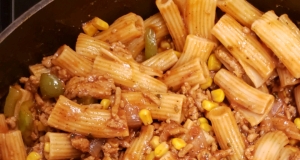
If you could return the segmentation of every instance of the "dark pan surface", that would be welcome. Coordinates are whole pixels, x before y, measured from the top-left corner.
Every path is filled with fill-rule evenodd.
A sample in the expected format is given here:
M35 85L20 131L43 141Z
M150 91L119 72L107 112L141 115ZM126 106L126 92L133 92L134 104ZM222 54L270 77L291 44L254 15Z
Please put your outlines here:
M6 96L9 85L17 82L20 77L29 75L28 69L28 65L40 62L43 56L52 55L61 44L66 44L74 48L75 41L81 29L81 24L96 16L100 17L111 24L116 18L129 12L139 13L144 19L157 12L155 4L155 0L43 0L36 5L20 17L5 30L0 35L0 105L0 113L3 108L3 104ZM288 13L296 21L300 12L300 1L296 0L249 0L256 6L263 11L273 9L278 13Z

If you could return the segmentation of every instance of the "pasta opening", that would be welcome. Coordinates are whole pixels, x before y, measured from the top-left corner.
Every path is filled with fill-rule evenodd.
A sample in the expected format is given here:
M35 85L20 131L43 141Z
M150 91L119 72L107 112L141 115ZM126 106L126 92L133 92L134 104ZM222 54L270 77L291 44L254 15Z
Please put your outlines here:
M227 107L219 106L221 107L216 107L216 108L209 112L208 116L210 117L208 118L213 117L223 117L226 113L227 115L227 110L229 110L229 108Z
M158 0L157 2L163 5L171 2L169 1L171 0Z

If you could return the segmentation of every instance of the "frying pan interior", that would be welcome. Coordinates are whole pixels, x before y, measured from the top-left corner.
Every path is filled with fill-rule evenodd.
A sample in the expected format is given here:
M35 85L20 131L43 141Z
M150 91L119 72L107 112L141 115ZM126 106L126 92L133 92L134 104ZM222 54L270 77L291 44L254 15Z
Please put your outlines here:
M61 44L66 44L74 48L75 41L81 29L81 24L96 16L100 17L109 23L111 23L117 18L129 12L134 12L146 18L158 11L155 5L155 0L42 0L19 18L5 30L0 35L0 113L3 112L3 105L8 88L9 85L17 82L20 77L29 75L28 69L28 65L37 63L41 61L42 57L52 55ZM296 0L250 0L250 2L263 11L271 9L275 10L278 14L287 13L295 20L297 20L297 16L300 15L300 1Z

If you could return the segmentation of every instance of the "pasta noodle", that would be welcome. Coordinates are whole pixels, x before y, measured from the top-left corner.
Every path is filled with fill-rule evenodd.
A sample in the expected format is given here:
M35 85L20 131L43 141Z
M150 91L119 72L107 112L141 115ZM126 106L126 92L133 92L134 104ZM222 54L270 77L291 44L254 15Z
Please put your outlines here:
M10 86L4 105L4 113L0 115L0 159L43 159L124 160L170 160L203 159L212 160L221 159L248 160L299 159L300 123L300 89L299 85L300 61L299 51L300 45L299 30L296 25L286 14L278 16L272 10L264 14L245 0L156 0L157 13L149 17L130 12L120 17L109 25L97 16L82 25L83 33L79 33L74 49L64 43L53 55L43 58L42 62L29 66L30 76L20 78L18 83ZM217 7L226 13L217 14Z
M299 78L300 76L300 69L299 64L300 56L299 52L300 48L300 40L293 35L293 31L286 25L278 20L278 16L272 11L268 11L260 18L258 19L253 23L251 28L258 36L274 53L279 59L286 67L295 78Z
M250 75L247 68L249 67L259 74L263 80L264 83L269 77L273 71L275 67L273 59L268 52L260 43L256 38L250 35L250 33L244 31L245 29L232 17L225 13L212 29L212 34L217 37L220 41L236 59L240 62L250 79L251 79L257 88L263 83L255 83L255 77Z
M110 127L109 122L116 123L112 117L111 112L108 110L88 108L88 106L80 105L70 100L63 96L60 96L55 106L54 107L48 120L49 125L62 130L69 132L76 132L85 135L91 135L95 137L102 138L106 138L122 136L128 136L128 127L126 121L125 113L121 109L118 113L119 119L117 120L121 123L119 128ZM65 123L61 123L62 120Z
M186 0L185 5L186 5L185 16L185 21L187 26L188 34L197 35L197 36L206 38L214 42L216 42L216 38L211 34L211 30L215 23L217 0Z
M177 6L174 2L173 0L156 0L156 4L162 16L165 21L171 36L172 36L175 46L176 50L180 51L180 53L183 49L185 41L185 39L187 35L187 33L185 29L184 23L181 17L179 10Z
M288 138L283 132L279 131L273 131L275 132L270 132L261 137L255 145L254 155L253 159L255 160L262 159L278 159L279 157L280 150L282 150L284 146L288 143Z
M70 141L69 134L63 133L57 133L47 132L45 136L45 143L49 145L49 152L45 152L45 158L48 160L68 159L75 158L79 158L82 153L78 150L77 150L72 146Z
M207 116L210 120L212 124L213 129L216 135L216 137L222 149L226 149L230 148L232 149L234 153L230 158L230 159L234 159L238 160L245 159L244 153L245 147L245 146L241 133L240 133L237 125L233 115L229 107L218 107L210 111Z

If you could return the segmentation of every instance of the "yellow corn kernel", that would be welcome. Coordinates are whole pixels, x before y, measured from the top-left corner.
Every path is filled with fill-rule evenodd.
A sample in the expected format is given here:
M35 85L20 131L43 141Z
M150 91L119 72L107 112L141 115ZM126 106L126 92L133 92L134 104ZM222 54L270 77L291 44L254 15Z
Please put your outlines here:
M100 104L102 104L100 105L104 108L102 109L108 109L111 103L112 102L108 99L102 99Z
M218 104L214 102L207 100L203 100L202 103L202 108L203 108L207 111L209 111L218 106Z
M154 151L151 151L147 156L146 154L145 160L154 160L155 159L155 155Z
M204 117L200 117L198 120L199 125L200 124L204 123L208 123L208 120Z
M212 129L212 127L207 123L201 123L200 126L200 128L206 131L206 132L210 132Z
M27 157L26 160L40 160L42 158L40 154L36 152L32 151L34 152L30 152Z
M171 141L171 142L175 149L176 148L178 150L179 150L185 147L186 145L186 143L183 139L179 138L173 138Z
M165 142L160 143L155 149L154 152L156 158L160 158L161 157L168 152L169 148L169 145Z
M177 51L175 51L175 53L178 59L181 55L181 53Z
M200 85L201 89L205 90L205 89L209 88L212 84L213 83L213 79L210 77L209 77L206 82Z
M107 30L109 27L108 23L97 17L94 17L91 22L92 22L92 25L99 30Z
M219 103L222 102L223 102L224 98L225 98L225 94L223 90L221 89L217 89L212 91L211 92L212 100Z
M216 58L215 54L211 54L208 59L208 63L207 61L208 65L208 69L212 71L219 71L217 70L221 69L222 63Z
M298 129L300 129L300 118L296 118L295 117L294 122Z
M165 50L170 49L171 49L171 45L167 40L163 40L162 42L161 40L160 47Z
M153 136L149 143L150 145L153 149L157 147L158 146L160 142L158 141L160 140L159 136Z
M50 152L50 143L48 142L47 141L44 145L44 151L48 153Z
M143 109L139 111L139 116L142 121L144 125L148 125L152 123L153 121L150 111L146 109Z
M85 34L90 35L88 36L92 36L97 32L97 28L93 26L91 22L85 22L87 23L83 24L82 28Z

